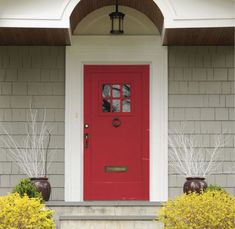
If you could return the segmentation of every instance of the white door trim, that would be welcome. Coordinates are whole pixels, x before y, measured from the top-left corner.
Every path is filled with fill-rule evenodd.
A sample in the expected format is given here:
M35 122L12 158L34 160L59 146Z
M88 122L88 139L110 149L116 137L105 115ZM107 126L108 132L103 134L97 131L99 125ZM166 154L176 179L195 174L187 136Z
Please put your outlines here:
M168 197L168 146L167 142L168 130L168 97L167 56L167 47L162 47L160 36L72 36L72 46L66 46L66 89L65 124L65 201L83 201L83 64L150 64L150 201L166 201Z

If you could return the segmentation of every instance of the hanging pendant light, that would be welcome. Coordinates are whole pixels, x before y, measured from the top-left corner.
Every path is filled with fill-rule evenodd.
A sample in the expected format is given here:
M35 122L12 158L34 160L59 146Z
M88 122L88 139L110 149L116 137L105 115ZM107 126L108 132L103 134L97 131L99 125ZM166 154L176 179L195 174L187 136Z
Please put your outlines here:
M125 14L122 14L124 13L118 11L118 0L116 0L116 4L115 8L116 8L115 12L113 12L109 14L111 21L111 29L110 33L113 34L122 34L124 33L123 26L123 22Z

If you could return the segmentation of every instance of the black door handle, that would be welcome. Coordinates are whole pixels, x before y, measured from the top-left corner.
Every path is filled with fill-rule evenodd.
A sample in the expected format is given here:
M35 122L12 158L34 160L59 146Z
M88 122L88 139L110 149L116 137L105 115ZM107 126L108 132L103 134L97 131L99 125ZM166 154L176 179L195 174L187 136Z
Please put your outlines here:
M88 149L89 145L89 139L90 135L87 133L85 133L84 136L85 144L85 148Z

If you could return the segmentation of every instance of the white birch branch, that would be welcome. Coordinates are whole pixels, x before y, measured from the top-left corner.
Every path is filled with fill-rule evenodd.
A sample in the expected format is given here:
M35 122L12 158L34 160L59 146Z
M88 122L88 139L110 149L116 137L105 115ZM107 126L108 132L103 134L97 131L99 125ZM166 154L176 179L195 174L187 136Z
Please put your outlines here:
M38 112L37 110L33 111L30 108L29 118L26 124L26 136L23 138L21 147L15 138L11 135L9 133L5 128L1 126L4 134L1 139L5 146L4 149L8 150L8 155L17 163L20 168L27 176L32 177L44 177L47 170L46 166L51 165L47 161L47 154L50 138L50 132L47 128L45 122L46 124L46 112L44 109L43 119L41 123L37 122L37 118Z
M223 141L222 142L223 136L222 134L218 136L216 141L215 146L211 152L207 148L197 147L198 144L193 136L188 136L184 134L183 128L181 131L175 131L174 135L169 136L168 140L169 146L169 158L170 162L169 165L174 168L176 172L187 177L205 177L215 172L218 167L222 162L219 161L219 156L223 150L226 143L229 139L228 138ZM209 160L206 159L209 157Z

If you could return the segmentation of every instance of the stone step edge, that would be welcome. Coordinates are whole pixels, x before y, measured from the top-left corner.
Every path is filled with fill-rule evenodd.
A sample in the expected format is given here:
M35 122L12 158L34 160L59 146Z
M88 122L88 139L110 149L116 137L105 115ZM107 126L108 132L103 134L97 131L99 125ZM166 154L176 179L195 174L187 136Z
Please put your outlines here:
M47 208L48 207L102 207L126 207L162 207L164 204L164 202L158 202L140 201L93 201L75 202L61 202L57 201L53 202L54 201L50 201L46 203Z
M156 216L152 215L144 216L140 216L134 215L132 216L60 216L59 219L61 221L97 221L159 221L159 218Z

